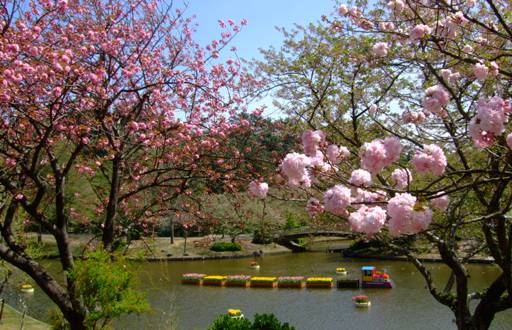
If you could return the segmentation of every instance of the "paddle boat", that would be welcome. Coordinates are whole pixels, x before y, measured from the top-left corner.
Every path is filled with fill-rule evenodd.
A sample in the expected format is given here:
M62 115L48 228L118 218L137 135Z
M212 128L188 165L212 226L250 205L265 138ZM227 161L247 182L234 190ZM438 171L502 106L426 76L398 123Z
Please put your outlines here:
M23 284L22 286L21 284L20 290L21 292L28 293L33 293L34 291L34 287L32 285L28 284Z
M241 312L241 310L237 309L228 309L227 312L230 318L236 319L240 319L244 318L244 316Z
M336 274L343 275L347 275L347 272L346 268L342 267L338 267L337 269L336 267Z
M371 305L371 303L368 296L363 295L360 295L352 297L352 299L356 307L370 307Z
M260 265L255 261L253 261L252 263L251 261L250 268L257 270L261 269L260 268Z
M361 268L362 274L362 288L393 288L393 283L388 274L383 272L378 272L374 266L364 266Z

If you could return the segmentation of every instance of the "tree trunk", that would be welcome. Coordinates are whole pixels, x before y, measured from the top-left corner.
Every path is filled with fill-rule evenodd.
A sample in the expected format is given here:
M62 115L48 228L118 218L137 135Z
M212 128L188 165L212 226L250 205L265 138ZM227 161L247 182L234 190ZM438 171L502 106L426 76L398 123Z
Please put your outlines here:
M486 330L490 328L491 324L494 319L495 315L492 311L487 313L479 313L477 318L474 318L474 323L476 324L475 329L482 330Z
M112 167L112 179L110 187L109 201L107 207L106 212L106 216L103 229L103 234L102 239L103 245L105 250L110 251L112 250L114 237L114 220L117 210L119 188L120 184L121 166L121 158L117 154L113 160Z
M184 230L184 248L183 253L185 256L186 252L187 238L187 230Z
M174 243L174 217L171 216L170 221L170 244L173 245Z
M456 319L456 321L457 329L462 330L476 330L478 329L472 321L472 319L470 315L465 315L460 317L459 318L457 314L461 314L459 313L455 313L457 315Z
M43 225L39 224L38 229L37 240L38 244L41 244L42 242L42 226Z
M72 329L80 330L85 329L84 323L87 313L86 308L82 305L73 304L70 296L66 290L38 263L30 259L23 255L20 255L0 244L0 257L15 266L29 275L59 308L63 314L65 318L70 324Z
M489 329L497 311L497 307L499 303L500 298L506 290L506 277L503 272L489 287L485 292L475 310L473 317L474 324L476 325L476 329Z

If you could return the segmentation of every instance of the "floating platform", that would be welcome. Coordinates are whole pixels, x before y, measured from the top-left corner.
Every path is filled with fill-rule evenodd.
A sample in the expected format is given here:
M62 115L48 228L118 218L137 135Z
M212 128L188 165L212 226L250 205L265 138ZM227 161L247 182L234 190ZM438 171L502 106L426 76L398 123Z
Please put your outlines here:
M202 279L182 279L181 282L182 284L187 285L202 285Z
M243 281L229 281L229 280L225 282L225 286L228 287L249 287L250 283L249 281L241 282Z
M202 285L207 286L224 286L225 283L227 278L226 276L215 275L211 275L209 276L205 276L203 279Z
M305 282L288 283L284 282L278 282L278 285L276 285L280 288L304 288L305 286Z
M393 288L395 285L387 273L377 271L374 266L362 266L362 279L348 279L340 276L336 279L332 277L323 277L286 276L275 277L265 276L235 275L211 275L191 273L183 274L181 280L183 284L214 286L272 288L276 287L283 288L330 288L335 287L340 289L377 288Z
M393 283L392 281L380 282L367 282L363 281L361 287L364 288L389 288L389 289L393 288Z
M332 288L333 284L333 278L331 277L311 277L306 279L306 287L309 288Z
M360 287L360 281L358 280L342 279L338 279L336 282L336 287L339 289L351 288L355 288L356 289Z

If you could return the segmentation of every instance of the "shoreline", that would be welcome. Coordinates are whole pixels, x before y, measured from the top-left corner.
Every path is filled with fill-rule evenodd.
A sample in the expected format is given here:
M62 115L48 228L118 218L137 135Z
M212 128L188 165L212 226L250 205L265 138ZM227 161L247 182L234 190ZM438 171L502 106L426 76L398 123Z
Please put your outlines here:
M290 250L288 251L284 251L270 251L266 252L262 255L258 256L253 255L253 253L249 253L232 255L205 255L199 256L195 255L193 256L189 256L153 257L144 257L142 258L128 257L125 259L132 261L146 261L150 262L167 261L171 262L190 261L218 260L227 259L260 258L261 258L267 255L276 255L289 254L294 253Z
M319 251L293 252L294 251L269 251L260 256L255 256L251 253L232 255L211 255L195 256L147 257L126 257L127 260L138 262L178 262L195 261L218 260L252 258L257 259L266 256L300 253L339 253L341 257L348 259L371 260L379 260L408 261L407 257L403 256L370 255L360 256L344 256L341 251L327 249L325 252ZM495 262L492 257L474 257L468 260L468 263L473 264L494 264ZM443 262L440 256L432 255L425 255L417 257L420 262L436 263L441 263ZM45 256L40 259L54 260L52 259L59 259L59 256ZM80 258L80 256L75 256L75 258Z
M149 241L134 241L125 256L127 260L139 262L175 262L194 261L217 260L251 258L257 259L269 255L279 255L304 252L294 252L286 247L276 243L272 243L264 245L252 244L249 237L241 236L238 241L242 244L245 251L231 252L213 252L199 246L195 246L197 242L201 242L205 237L191 237L188 241L188 251L189 255L183 255L183 249L184 239L180 237L175 237L175 243L171 245L168 237L156 237ZM347 245L341 245L335 240L318 237L315 241L309 248L313 247L312 251L305 251L309 252L338 253L342 258L355 259L408 261L406 256L395 256L379 254L367 254L363 255L344 253L348 252ZM80 251L84 247L80 243L86 242L91 238L86 235L72 235L75 251ZM442 263L441 257L436 253L419 255L418 259L423 262ZM494 258L487 256L477 256L470 259L467 263L482 264L494 264ZM50 252L55 243L50 235L43 233L43 242L46 243L46 252ZM51 260L60 258L56 252L42 255L38 259L43 259ZM326 246L322 247L326 243L334 243ZM319 245L316 249L314 247L315 243ZM79 254L74 257L80 258ZM149 251L146 247L150 247Z
M375 255L370 255L368 256L344 256L344 258L351 259L386 260L400 261L404 261L408 262L407 256L397 256ZM444 263L441 257L437 255L420 255L417 259L422 262L435 263ZM495 260L491 257L474 257L470 259L469 258L468 263L475 264L494 264Z

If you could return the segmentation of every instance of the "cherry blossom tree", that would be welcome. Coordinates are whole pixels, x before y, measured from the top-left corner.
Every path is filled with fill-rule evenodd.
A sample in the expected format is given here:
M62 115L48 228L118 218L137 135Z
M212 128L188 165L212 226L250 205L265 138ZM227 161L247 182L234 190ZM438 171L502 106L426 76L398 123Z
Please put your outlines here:
M0 41L0 107L1 111L0 150L0 184L2 192L0 257L28 274L57 305L73 329L82 329L89 312L77 293L75 284L69 276L63 285L41 264L31 257L12 229L22 213L41 226L55 238L63 271L67 274L75 267L67 229L73 221L98 224L102 231L102 243L107 250L113 250L116 234L122 232L121 220L132 221L153 216L179 195L191 195L193 182L213 180L231 181L238 176L232 174L243 161L242 153L226 142L229 137L250 130L250 124L247 120L230 121L237 112L247 111L244 101L249 86L258 83L244 71L235 55L224 62L217 61L220 51L226 51L230 41L246 22L220 21L220 37L204 47L193 41L193 22L178 9L157 1L106 1L54 0L22 1L11 0L0 3L1 36ZM70 206L71 195L67 188L77 178L87 178L97 198L92 211L88 202L79 208Z
M320 23L283 32L287 41L280 51L273 49L264 52L265 60L257 64L260 73L275 92L278 107L300 120L304 130L301 149L290 152L282 161L281 172L290 188L301 191L308 213L314 217L325 211L349 222L352 230L385 243L387 247L408 257L425 279L429 291L437 301L452 310L459 329L488 329L496 314L512 307L512 239L510 173L511 156L508 118L512 110L509 99L511 95L510 44L512 37L509 1L475 0L440 1L392 0L374 2L358 1L351 4L340 4L335 14L323 17ZM395 238L414 235L427 239L436 246L443 261L453 271L450 279L442 288L433 279L429 270L411 250L399 244ZM502 271L485 290L473 292L469 285L470 270L465 265L471 257L482 251L489 253ZM462 249L458 237L466 237L476 233L471 249Z

